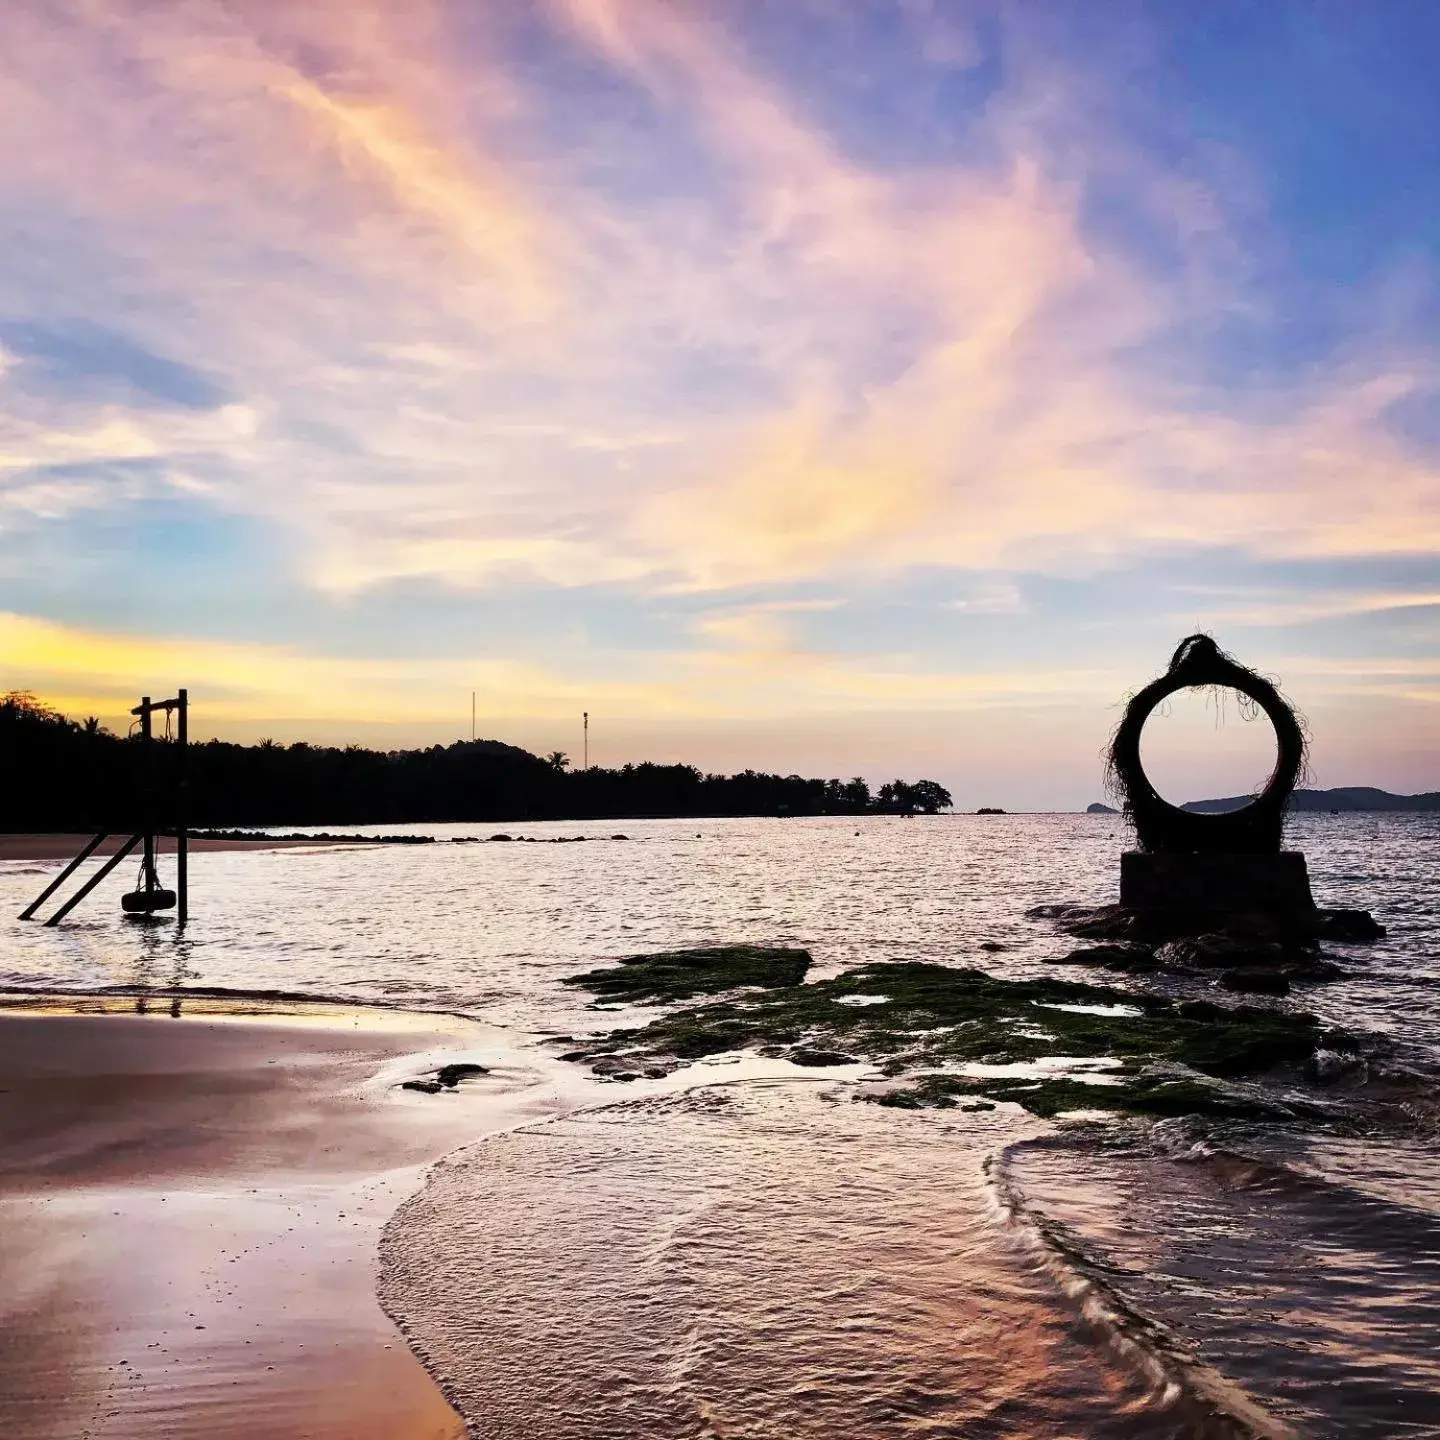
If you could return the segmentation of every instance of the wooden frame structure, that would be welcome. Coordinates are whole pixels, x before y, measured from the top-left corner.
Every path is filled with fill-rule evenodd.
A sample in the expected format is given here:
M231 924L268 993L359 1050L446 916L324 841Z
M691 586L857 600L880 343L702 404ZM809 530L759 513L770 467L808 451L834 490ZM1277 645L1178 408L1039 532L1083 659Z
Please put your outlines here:
M154 701L147 695L130 713L140 720L141 765L140 826L100 868L43 923L55 927L112 873L137 846L142 846L141 888L122 896L122 906L128 914L147 914L175 907L177 925L183 927L188 919L188 691L180 688L175 698ZM156 713L177 714L175 741L177 749L176 763L169 791L168 822L163 829L156 797L153 718ZM108 837L110 832L98 832L18 918L33 919L43 904L56 894ZM161 888L155 866L157 836L169 833L176 835L177 875L175 892Z

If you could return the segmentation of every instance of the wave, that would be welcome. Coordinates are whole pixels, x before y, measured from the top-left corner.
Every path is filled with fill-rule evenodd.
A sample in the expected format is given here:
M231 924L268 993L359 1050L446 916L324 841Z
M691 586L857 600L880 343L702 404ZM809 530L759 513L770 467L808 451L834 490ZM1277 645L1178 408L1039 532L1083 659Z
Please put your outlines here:
M1074 1228L1036 1208L1027 1199L1009 1168L1014 1156L1035 1149L1074 1148L1069 1137L1044 1136L1018 1141L989 1157L985 1167L996 1212L1003 1221L1027 1234L1059 1288L1116 1357L1165 1390L1167 1403L1189 1428L1195 1440L1296 1440L1299 1433L1209 1366L1202 1363L1166 1325L1131 1302L1115 1284L1117 1269Z
M1030 1234L1060 1286L1091 1311L1118 1350L1250 1428L1219 1433L1247 1435L1311 1433L1352 1437L1440 1437L1440 1365L1432 1340L1440 1319L1440 1162L1424 1141L1307 1135L1270 1128L1210 1137L1191 1127L1156 1126L1141 1143L1106 1146L1066 1133L1010 1146L991 1166L997 1202Z
M380 1301L457 1410L486 1440L592 1440L622 1434L703 1439L732 1434L805 1440L928 1440L957 1433L1021 1440L1040 1434L1084 1434L1091 1440L1235 1440L1288 1435L1234 1398L1221 1418L1201 1383L1175 1384L1176 1364L1161 1373L1076 1330L1073 1311L1012 1225L998 1225L982 1166L999 1141L1034 1134L1040 1123L1009 1109L959 1116L891 1111L854 1101L846 1087L809 1081L718 1087L594 1108L495 1136L442 1162L388 1224L381 1244Z

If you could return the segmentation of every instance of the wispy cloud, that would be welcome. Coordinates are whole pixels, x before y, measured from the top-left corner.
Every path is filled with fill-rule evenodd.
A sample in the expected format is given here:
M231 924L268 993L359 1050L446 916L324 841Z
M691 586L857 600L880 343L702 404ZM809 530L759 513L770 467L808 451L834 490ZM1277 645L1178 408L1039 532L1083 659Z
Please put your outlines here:
M639 207L606 190L553 128L537 149L537 97L511 77L495 131L437 129L499 83L493 53L436 78L466 93L424 108L395 7L355 5L349 23L247 8L140 12L124 4L13 9L6 51L36 56L12 105L51 156L46 178L12 155L27 184L107 224L148 288L173 287L151 328L224 370L257 421L246 435L173 436L170 453L214 457L217 500L301 532L317 584L346 587L430 574L454 583L493 583L527 570L553 584L620 580L708 587L921 564L1004 565L1209 537L1271 554L1349 554L1430 548L1440 537L1440 470L1385 430L1386 406L1435 382L1425 367L1323 374L1244 403L1154 379L1146 350L1192 319L1190 290L1085 233L1083 176L1055 148L1052 108L1026 107L1023 65L1004 100L968 122L986 135L974 165L871 167L848 155L743 53L713 14L634 0L570 0L552 14L688 136L711 168L704 189ZM119 412L84 431L68 423L12 452L12 469L33 460L164 455L164 441ZM1215 209L1150 161L1136 181L1165 196L1184 235L1213 232ZM673 383L674 359L740 367L739 394ZM294 59L320 37L329 60L317 77ZM180 216L189 229L183 253L171 241Z
M787 605L806 587L883 586L919 569L950 574L955 621L1025 616L1014 573L1072 575L1209 546L1264 560L1426 555L1440 550L1440 458L1396 416L1435 402L1440 361L1392 312L1425 291L1424 265L1391 308L1292 365L1223 367L1215 355L1262 334L1276 305L1250 262L1266 220L1263 180L1239 156L1182 154L1106 98L1106 59L1047 46L1033 14L897 8L905 65L971 76L975 94L927 117L930 144L867 147L807 90L793 57L755 40L765 8L684 6L652 0L558 0L522 7L389 0L153 6L134 0L27 0L0 8L0 126L27 139L0 152L0 212L21 241L0 273L0 319L82 321L132 342L116 366L154 356L214 381L214 400L81 385L58 342L40 370L19 348L0 353L0 538L167 494L266 526L312 592L341 598L408 583L459 591L608 586L663 606L702 606L681 648L623 661L623 704L710 704L789 713L826 703L934 706L1070 687L1097 694L1108 666L1050 667L1036 683L909 659L904 626L867 657L828 655ZM1310 594L1215 604L1214 618L1234 625L1333 619L1431 593L1408 582L1363 601ZM538 707L571 705L596 671L504 672ZM290 662L263 648L254 665Z
M1440 610L1440 589L1430 590L1388 590L1296 598L1278 594L1247 596L1238 605L1232 592L1212 597L1197 610L1199 620L1208 625L1232 624L1250 627L1303 625L1346 618L1383 615L1406 610ZM1177 613L1176 620L1186 624L1183 613Z

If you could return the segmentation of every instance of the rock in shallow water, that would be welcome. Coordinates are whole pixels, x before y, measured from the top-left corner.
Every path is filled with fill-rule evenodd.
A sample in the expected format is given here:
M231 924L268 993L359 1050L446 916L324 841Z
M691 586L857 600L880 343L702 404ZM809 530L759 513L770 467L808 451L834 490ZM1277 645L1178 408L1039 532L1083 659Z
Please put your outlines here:
M1356 1046L1356 1038L1328 1029L1314 1016L1249 1005L1232 1007L1057 980L1005 980L977 971L930 964L896 963L866 966L826 980L676 1008L642 1027L617 1030L567 1057L590 1062L594 1072L613 1080L637 1078L647 1065L669 1068L724 1051L749 1049L804 1065L836 1065L866 1060L908 1087L883 1103L902 1106L954 1103L956 1095L1011 1099L1041 1115L1076 1107L1082 1099L1106 1109L1180 1114L1189 1103L1215 1108L1209 1093L1166 1085L1163 1095L1134 1079L1148 1064L1173 1063L1212 1077L1256 1076L1280 1066L1302 1066L1321 1044L1338 1051ZM1089 1085L1083 1076L1051 1078L1056 1057L1071 1057L1082 1070L1099 1059L1120 1084ZM1042 1072L975 1079L963 1072L972 1064L1030 1067L1043 1060ZM874 999L864 1007L848 1003L858 994Z
M1368 911L1349 909L1315 909L1302 916L1285 918L1263 912L1228 911L1140 910L1122 905L1087 906L1061 903L1034 907L1026 912L1027 919L1051 921L1064 933L1082 939L1158 946L1171 941L1221 934L1234 943L1278 944L1291 948L1313 948L1320 939L1362 944L1386 937L1386 930Z
M1283 996L1290 992L1290 983L1283 971L1261 968L1239 968L1225 971L1221 976L1220 985L1231 992Z
M801 1046L790 1050L786 1056L793 1064L810 1067L823 1067L854 1064L857 1057L839 1051Z
M1362 910L1314 910L1300 923L1263 913L1213 914L1143 912L1120 906L1085 907L1071 904L1038 906L1027 912L1027 918L1052 921L1063 934L1102 942L1051 960L1055 964L1089 965L1130 974L1165 969L1182 973L1234 970L1274 970L1288 982L1332 980L1348 973L1320 951L1320 938L1359 944L1384 937L1386 929ZM1262 990L1257 980L1254 993L1285 993L1277 981Z
M401 1088L428 1094L435 1094L455 1090L463 1078L490 1074L488 1067L472 1063L453 1063L440 1068L429 1078L411 1080L403 1082Z
M799 985L812 962L808 950L747 945L730 945L660 952L623 958L615 965L564 978L563 983L590 991L602 997L629 1003L654 1003L692 998L745 987L778 988Z
M1320 910L1316 933L1319 937L1341 942L1369 942L1386 937L1386 927L1378 923L1367 910L1343 909Z
M1090 966L1126 973L1150 973L1157 969L1159 964L1155 951L1149 947L1135 944L1110 943L1073 951L1063 956L1047 958L1051 964Z
M1172 940L1162 945L1157 952L1157 959L1165 968L1198 969L1273 966L1283 963L1287 956L1286 948L1277 942L1260 941L1214 932Z

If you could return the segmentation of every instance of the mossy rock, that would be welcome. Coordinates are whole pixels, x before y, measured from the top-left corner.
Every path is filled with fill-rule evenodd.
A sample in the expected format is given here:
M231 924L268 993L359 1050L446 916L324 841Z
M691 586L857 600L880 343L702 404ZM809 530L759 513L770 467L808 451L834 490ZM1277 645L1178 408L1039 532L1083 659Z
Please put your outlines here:
M804 978L812 958L807 950L740 945L732 945L668 951L622 958L617 966L605 967L563 979L564 984L588 990L607 999L631 1003L660 1003L677 1001L748 987L775 989L798 986Z
M1063 956L1047 957L1048 963L1058 965L1091 966L1124 973L1145 974L1154 972L1160 968L1155 949L1132 943L1114 942L1072 951Z
M1197 1115L1218 1119L1294 1121L1296 1108L1256 1092L1254 1087L1242 1088L1219 1082L1177 1066L1157 1074L1143 1072L1114 1084L1095 1084L1071 1077L992 1079L939 1074L920 1075L908 1086L865 1097L878 1105L908 1109L972 1109L979 1098L1011 1102L1042 1118L1082 1111L1138 1114L1161 1118Z
M1117 1059L1130 1075L1159 1060L1218 1077L1242 1076L1308 1060L1322 1040L1332 1049L1354 1048L1353 1037L1327 1029L1312 1015L1243 1005L1179 1004L1165 997L1133 994L1108 987L1052 979L1002 980L974 970L917 962L868 965L813 984L788 986L679 1009L644 1026L617 1030L595 1041L576 1059L610 1054L641 1062L647 1059L692 1060L724 1051L760 1047L770 1054L832 1052L878 1064L887 1075L902 1075L947 1062L1025 1063L1046 1056ZM665 999L677 993L646 985L639 993ZM622 978L631 967L597 974Z

